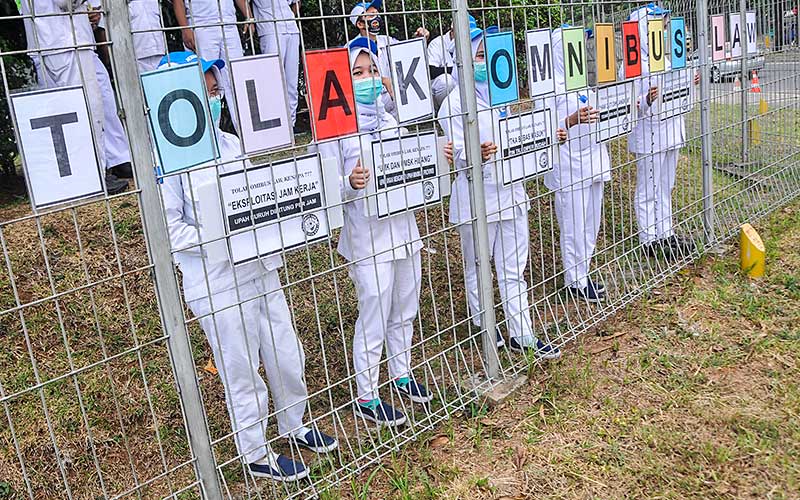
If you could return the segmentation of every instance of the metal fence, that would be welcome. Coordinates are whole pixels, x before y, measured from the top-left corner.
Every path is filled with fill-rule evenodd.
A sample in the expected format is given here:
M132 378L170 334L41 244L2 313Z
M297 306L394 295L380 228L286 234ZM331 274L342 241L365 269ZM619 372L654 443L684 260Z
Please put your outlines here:
M687 78L699 74L690 111L672 118L673 108L643 105L650 87L668 84L658 72L625 78L623 22L644 5L628 2L457 2L385 0L376 33L401 40L426 39L431 49L449 50L430 42L453 27L454 70L433 73L453 77L437 114L402 122L396 96L381 95L373 108L351 101L359 129L343 137L322 139L314 78L321 50L337 48L358 36L347 2L300 3L296 19L272 1L273 17L265 15L264 1L237 15L230 0L186 2L188 26L178 27L171 2L108 0L97 3L21 0L21 14L5 13L2 21L13 35L27 23L28 46L10 36L0 55L16 168L24 169L32 202L8 197L0 217L2 251L0 322L0 441L0 498L336 498L341 488L363 493L369 468L446 420L471 411L484 392L509 379L548 370L544 359L575 339L736 233L740 225L768 214L800 194L800 52L796 49L797 5L777 0L662 3L673 23L685 21ZM201 56L228 62L218 81L226 99L222 128L241 132L243 96L231 60L277 50L281 77L260 97L288 98L298 70L297 126L280 148L250 152L232 135L215 135L219 159L174 172L153 169L166 154L156 148L139 71L155 68L163 52L182 50L182 43L195 43ZM70 103L34 89L84 89L91 134L61 136L75 173L84 161L102 168L131 161L136 178L125 193L109 195L99 179L99 195L50 204L35 195L51 188L27 139L22 109L45 111ZM405 177L396 192L397 214L379 218L381 191L356 189L349 177L358 166L374 166L383 153L403 158L425 148L435 154L424 188ZM613 87L600 71L573 89L564 72L572 62L560 47L571 39L589 43L589 69L607 24L613 25ZM550 112L548 127L567 129L563 144L517 157L524 173L509 183L512 127ZM503 101L499 87L487 90L472 63L494 54L510 32L519 95ZM552 92L532 97L526 32L549 27L555 83ZM277 482L252 476L248 464L274 451L302 464L311 474L298 482ZM242 226L208 233L208 199L221 210L227 188L243 181ZM277 206L279 174L293 194L299 191L301 173L337 188L320 194L320 205L295 205L295 212ZM590 104L602 111L616 98L634 119L608 128L584 123L580 110ZM405 416L403 425L377 426L364 417L357 401L378 398ZM316 428L336 439L339 447L327 453L307 451L286 436ZM757 51L733 42L731 13L746 19L756 12ZM427 387L431 401L416 404L398 389L407 379ZM106 38L85 39L89 11L100 14ZM264 177L270 185L259 207L253 182ZM502 146L483 161L482 143ZM713 32L719 14L725 22L721 40ZM248 221L271 214L272 220L254 227ZM453 141L453 162L443 154L446 142ZM423 66L436 66L437 54L429 52ZM511 349L541 341L539 349ZM621 135L599 143L598 134Z

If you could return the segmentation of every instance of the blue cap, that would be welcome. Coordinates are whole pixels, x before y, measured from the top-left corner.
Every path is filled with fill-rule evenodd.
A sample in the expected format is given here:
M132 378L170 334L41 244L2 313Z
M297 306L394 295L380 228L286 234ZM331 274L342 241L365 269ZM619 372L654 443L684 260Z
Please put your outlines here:
M647 15L657 16L669 14L672 11L668 9L664 9L652 2L647 4Z
M383 0L373 0L369 2L363 1L355 4L350 13L349 18L352 24L355 26L360 16L362 16L369 8L373 7L381 11L383 4Z
M493 25L486 28L485 29L485 33L488 34L495 34L500 32L499 26Z
M376 42L367 37L362 36L358 36L349 42L346 46L351 51L362 48L371 51L376 57L378 54L378 47Z
M176 52L171 52L162 57L158 67L169 67L195 63L199 61L204 73L215 67L220 70L225 67L225 62L220 59L216 59L209 61L201 58L193 52L189 51L180 51Z

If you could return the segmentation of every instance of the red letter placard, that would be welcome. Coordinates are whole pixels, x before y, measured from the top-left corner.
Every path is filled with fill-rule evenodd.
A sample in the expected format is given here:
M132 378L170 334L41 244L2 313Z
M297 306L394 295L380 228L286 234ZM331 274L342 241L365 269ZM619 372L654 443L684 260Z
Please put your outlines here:
M622 23L624 58L625 78L633 78L641 75L641 54L640 39L638 21L628 21Z
M311 51L306 52L306 72L309 96L311 103L311 117L315 140L324 140L354 133L358 130L349 57L349 52L347 48Z

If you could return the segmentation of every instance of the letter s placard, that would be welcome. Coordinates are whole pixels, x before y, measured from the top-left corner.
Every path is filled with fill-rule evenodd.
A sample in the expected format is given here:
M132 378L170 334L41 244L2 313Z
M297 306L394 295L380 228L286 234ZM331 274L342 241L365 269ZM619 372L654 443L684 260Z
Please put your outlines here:
M149 110L148 116L156 147L160 167L165 174L178 171L210 161L218 157L218 150L209 113L204 78L198 63L170 67L145 73L140 76L146 104Z

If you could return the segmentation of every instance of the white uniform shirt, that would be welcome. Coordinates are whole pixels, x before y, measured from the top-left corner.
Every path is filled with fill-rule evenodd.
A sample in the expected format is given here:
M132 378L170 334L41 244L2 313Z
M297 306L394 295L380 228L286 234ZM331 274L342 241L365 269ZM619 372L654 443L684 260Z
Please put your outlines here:
M545 185L552 190L568 190L586 188L594 182L610 180L611 165L609 155L605 144L597 144L593 125L581 123L567 129L568 139L559 149L560 154L559 162L552 171L545 175ZM564 94L559 94L555 97L559 128L566 128L565 122L568 116L577 111L588 104L590 91L583 90ZM582 95L587 102L580 99Z
M320 144L319 149L322 158L337 158L341 180L342 198L344 202L345 223L340 236L337 251L346 259L351 262L369 258L374 255L376 262L386 262L408 258L421 249L422 245L414 213L410 212L400 213L384 219L379 219L375 216L369 216L367 210L366 189L356 190L350 185L349 177L361 157L361 142L366 150L370 147L371 141L378 138L379 134L357 136ZM384 136L395 136L397 131L392 130ZM372 263L371 259L362 262Z
M636 80L637 94L639 98L638 107L639 115L628 138L628 147L630 152L641 154L646 154L680 148L684 146L686 137L685 122L682 114L662 120L660 114L661 95L663 91L662 78L659 74L651 75L649 69L649 60L642 57L642 77ZM651 86L659 86L659 97L652 106L647 103L647 95ZM665 64L666 72L671 71L671 63L668 57L665 57Z
M450 32L448 31L431 41L428 45L427 51L428 63L430 66L442 68L452 68L454 65L454 40L450 38Z
M465 170L467 166L460 96L458 89L454 89L447 97L439 110L439 122L448 138L453 143L454 165L459 171L453 183L450 201L449 219L452 224L470 223L472 219L470 200L470 192ZM499 169L501 164L493 160L483 163L483 177L488 221L511 220L529 209L529 202L523 183L515 183L510 186L503 185ZM495 125L499 118L499 111L491 109L489 103L477 96L480 142L498 142L499 138L494 136Z
M217 22L234 23L237 21L236 16L236 11L233 0L184 0L186 8L187 17L192 24L219 23Z
M210 262L201 253L200 240L198 224L195 218L195 210L199 213L198 200L193 191L202 184L215 181L217 177L217 169L212 167L193 171L165 178L161 187L165 213L172 248L175 260L183 274L184 299L188 302L208 296L209 290L213 294L233 289L238 285L257 278L266 270L274 270L282 265L282 257L275 255L252 261L235 267L235 280L231 262ZM230 160L241 156L241 147L238 139L234 136L217 130L220 161ZM222 165L218 168L219 173L242 169L244 164L240 161ZM212 161L206 165L214 165Z
M40 16L50 14L62 14L57 16L26 18L24 22L26 30L27 46L29 50L40 49L53 49L42 53L42 55L54 54L70 50L73 45L93 45L95 41L87 13L87 3L81 0L21 0L21 11L23 15L29 15ZM39 53L30 53L31 58L37 58Z
M160 6L158 0L130 0L128 6L130 16L131 28L135 31L142 30L161 29ZM162 33L158 31L152 31L143 33L134 33L133 38L134 48L137 58L141 58L162 55L166 54L166 47Z
M290 6L295 2L287 0L254 0L254 11L255 19L258 21L257 28L259 36L272 35L277 32L279 34L299 34L300 32L293 12ZM265 23L259 21L270 21L277 20L276 22Z

